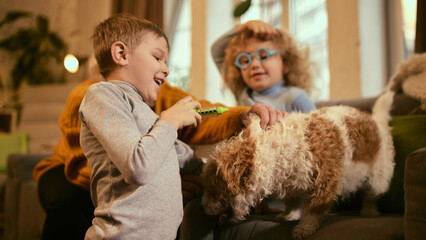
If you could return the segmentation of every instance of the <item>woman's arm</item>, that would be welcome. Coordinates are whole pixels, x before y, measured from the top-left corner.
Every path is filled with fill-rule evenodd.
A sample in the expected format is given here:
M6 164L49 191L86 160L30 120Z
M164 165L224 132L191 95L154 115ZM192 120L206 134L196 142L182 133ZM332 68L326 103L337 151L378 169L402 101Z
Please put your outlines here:
M244 107L239 106L235 107L228 107L229 111L219 116L202 120L202 123L197 128L191 127L186 127L180 130L179 131L179 139L188 144L207 144L216 142L233 135L242 128L241 117L242 114L250 109L249 107ZM172 106L181 99L191 94L189 94L178 88L172 86L166 82L162 87L157 97L154 110L158 114ZM205 100L200 101L202 107L219 106L226 107L222 104L213 104ZM193 96L194 99L197 99Z
M219 71L220 73L225 59L225 50L231 38L237 34L237 31L235 27L217 39L212 45L211 50L211 54L216 65Z

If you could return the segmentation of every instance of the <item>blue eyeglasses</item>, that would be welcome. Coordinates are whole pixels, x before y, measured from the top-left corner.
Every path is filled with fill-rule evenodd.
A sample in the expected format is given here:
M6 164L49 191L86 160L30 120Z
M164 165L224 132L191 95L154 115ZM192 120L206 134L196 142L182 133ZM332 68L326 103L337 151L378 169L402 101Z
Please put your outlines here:
M269 50L266 48L260 48L253 53L252 54L244 53L239 54L236 59L234 63L237 67L241 69L245 69L248 68L252 61L253 56L257 58L262 63L266 61L273 55L279 52L279 50Z

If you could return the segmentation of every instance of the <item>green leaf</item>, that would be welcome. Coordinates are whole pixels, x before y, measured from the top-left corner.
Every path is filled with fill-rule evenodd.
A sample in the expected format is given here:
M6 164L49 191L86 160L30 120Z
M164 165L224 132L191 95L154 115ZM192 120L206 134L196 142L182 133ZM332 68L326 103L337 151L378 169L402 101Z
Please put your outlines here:
M34 31L25 29L19 31L12 35L0 41L0 48L10 52L13 52L21 50L26 49L33 44L34 46L33 41L35 41Z
M12 78L12 84L13 90L18 90L20 87L25 78L26 75L24 63L23 64L24 59L21 57L20 57L12 70L11 76Z
M67 46L63 40L55 33L51 33L50 35L49 33L50 46L49 51L51 56L55 58L57 62L59 62L63 60L67 52Z
M23 81L27 81L30 85L57 82L58 77L52 73L52 58L58 62L62 61L67 49L67 44L55 33L49 31L49 22L48 18L42 15L38 15L35 19L35 23L28 27L19 28L14 34L0 40L0 49L11 52L17 55L17 60L15 65L11 72L12 83L11 84L14 90L18 90L20 87ZM9 22L25 14L10 14L7 18ZM60 81L64 81L64 73L59 79Z
M49 21L45 16L39 15L36 20L37 24L37 28L41 36L46 36L48 34L49 28Z
M8 12L5 17L1 20L0 21L0 27L4 25L5 24L10 23L14 21L24 17L28 17L31 16L31 13L24 11L10 11L12 12Z
M250 8L251 4L251 0L248 0L241 2L235 9L233 14L235 18L240 17L242 15Z

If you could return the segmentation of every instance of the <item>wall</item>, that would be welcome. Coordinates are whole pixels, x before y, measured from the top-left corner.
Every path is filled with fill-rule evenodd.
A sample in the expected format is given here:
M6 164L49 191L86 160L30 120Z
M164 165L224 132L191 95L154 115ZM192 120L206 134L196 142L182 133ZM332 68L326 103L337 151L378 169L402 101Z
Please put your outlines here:
M361 96L360 73L360 46L358 30L358 0L352 0L342 1L340 0L327 0L328 26L328 39L329 57L330 79L330 98L355 98ZM344 36L337 38L335 36Z
M92 46L90 37L94 28L99 22L108 17L111 11L111 0L92 0L88 1L84 0L13 0L0 0L0 17L4 17L7 12L13 10L22 10L45 15L50 19L50 27L51 31L57 32L63 39L67 43L69 48L69 52L77 56L89 56L92 52ZM0 70L0 75L4 81L8 80L10 71L15 62L14 56L1 51L0 54L0 63L2 67ZM76 75L67 74L67 78L71 81L80 81L83 76L84 71L80 71ZM20 20L17 25L26 23L22 20ZM10 26L7 30L11 30Z
M82 56L89 57L92 53L92 44L90 38L94 28L98 23L108 17L111 11L111 0L92 0L88 1L82 0L0 0L0 17L3 17L9 10L21 10L30 11L36 14L42 14L46 16L50 19L50 30L59 34L68 45L69 52L77 56ZM17 131L28 133L30 139L29 146L30 152L36 152L51 153L59 138L60 132L57 122L64 105L69 92L77 83L88 77L88 69L82 68L75 74L67 73L68 84L46 85L34 87L22 86L21 92L24 108L22 114L22 119ZM8 81L10 72L15 63L15 59L13 55L0 51L0 75L4 81ZM20 20L6 29L6 32L11 32L18 26L28 23ZM1 37L5 36L3 31Z

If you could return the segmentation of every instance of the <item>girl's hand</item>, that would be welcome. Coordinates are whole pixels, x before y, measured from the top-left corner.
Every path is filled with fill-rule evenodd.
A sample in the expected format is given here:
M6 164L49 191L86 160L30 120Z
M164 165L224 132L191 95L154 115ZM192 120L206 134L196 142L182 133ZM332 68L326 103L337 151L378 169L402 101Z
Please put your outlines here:
M242 122L244 123L248 122L246 120L251 113L254 113L258 115L261 119L260 124L262 128L267 128L265 127L271 126L279 122L289 114L285 111L281 111L270 107L266 104L258 103L254 105L250 108L250 109L242 114Z
M178 130L186 126L193 125L191 126L197 127L201 122L201 115L194 111L195 108L200 108L201 106L198 101L193 100L191 96L188 96L178 101L175 105L160 113L160 119L168 122L174 126Z
M254 36L257 37L265 39L269 39L280 34L278 30L272 25L263 21L257 20L252 20L238 26L236 30L240 32L246 29L253 32Z

